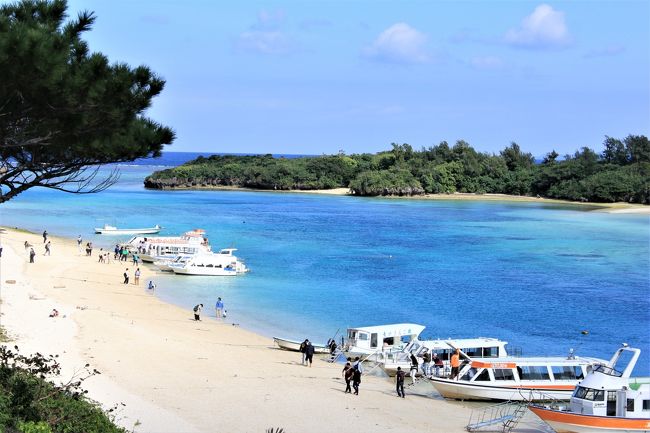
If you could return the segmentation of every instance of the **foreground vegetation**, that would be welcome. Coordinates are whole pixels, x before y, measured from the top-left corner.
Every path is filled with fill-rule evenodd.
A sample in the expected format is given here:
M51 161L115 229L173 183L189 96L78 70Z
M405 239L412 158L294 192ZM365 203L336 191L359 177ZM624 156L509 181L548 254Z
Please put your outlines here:
M66 384L56 385L47 379L60 375L60 367L55 357L38 354L31 356L25 356L18 353L17 348L12 350L2 345L0 349L0 433L18 432L29 433L123 433L127 431L116 426L105 412L94 403L87 399L80 385L84 379L99 372L86 370L83 376L74 378Z
M450 147L445 141L434 147L417 151L407 144L393 144L392 150L375 154L333 155L287 159L269 155L251 156L214 155L207 158L201 157L175 168L155 172L145 180L145 187L158 189L227 186L277 190L307 190L345 187L360 196L410 196L431 193L498 193L527 196L537 196L575 201L650 203L650 144L647 137L630 135L622 140L606 137L603 151L599 154L586 147L562 158L553 150L539 163L535 163L532 154L523 152L515 142L503 150L498 155L478 152L463 140Z

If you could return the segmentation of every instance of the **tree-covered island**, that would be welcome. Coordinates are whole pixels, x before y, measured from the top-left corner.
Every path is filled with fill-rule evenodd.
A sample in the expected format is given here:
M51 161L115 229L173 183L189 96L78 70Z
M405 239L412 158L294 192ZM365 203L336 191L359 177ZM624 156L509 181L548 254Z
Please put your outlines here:
M414 196L426 194L473 193L495 193L525 196L536 196L574 201L650 203L650 143L647 137L640 135L630 135L623 139L606 137L600 154L586 147L562 158L553 150L537 164L532 154L523 152L516 143L512 143L498 154L478 152L467 142L460 140L450 147L447 142L417 151L407 144L393 144L391 150L374 154L343 154L293 158L276 158L271 155L243 156L230 155L201 157L177 167L155 172L145 179L145 187L157 189L221 187L225 186L271 190L307 190L349 188L353 194L363 196Z

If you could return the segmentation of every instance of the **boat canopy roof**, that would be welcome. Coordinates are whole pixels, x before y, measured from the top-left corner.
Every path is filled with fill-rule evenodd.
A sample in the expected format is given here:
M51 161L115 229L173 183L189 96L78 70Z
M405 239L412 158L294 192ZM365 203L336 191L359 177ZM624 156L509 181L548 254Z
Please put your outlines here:
M447 339L425 340L420 340L419 342L421 346L432 349L436 349L443 348L441 349L464 348L494 346L504 347L508 342L494 338L482 337L476 338L460 339Z
M606 361L597 358L585 357L579 357L571 358L556 356L558 357L527 357L523 358L519 357L509 357L495 358L487 360L472 360L471 366L475 368L514 368L518 366L526 366L533 365L537 366L542 365L551 365L566 366L588 364L604 364Z
M364 327L348 328L348 334L352 331L364 332L370 334L375 333L379 334L383 337L401 336L410 335L419 335L425 328L425 326L411 323L402 323L398 324L393 324L383 325Z

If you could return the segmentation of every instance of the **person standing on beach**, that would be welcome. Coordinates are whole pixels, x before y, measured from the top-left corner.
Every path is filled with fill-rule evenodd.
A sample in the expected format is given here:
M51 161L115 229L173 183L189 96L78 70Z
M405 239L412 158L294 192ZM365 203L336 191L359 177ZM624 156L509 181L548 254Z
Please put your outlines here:
M354 394L358 395L359 391L359 387L361 380L362 371L361 362L359 358L360 357L356 357L355 362L352 367L353 373L352 382L353 380L353 387L355 391Z
M455 353L451 356L450 364L451 366L451 374L450 378L453 380L457 378L459 372L460 358L460 349L456 349Z
M218 299L215 305L216 313L216 317L219 318L219 319L223 317L224 305L224 304L221 298L219 296Z
M346 388L344 393L352 393L351 387L351 383L353 379L354 374L354 370L352 367L351 362L351 358L348 358L348 360L345 365L343 371L343 376L345 380L346 384Z
M30 257L30 263L34 263L34 259L36 255L36 254L33 248L30 248L29 259Z
M400 397L405 398L404 387L405 373L401 368L400 366L397 367L396 380L396 389L398 397Z
M133 264L136 265L138 264L138 259L139 259L137 255L137 254L134 253L132 256Z
M138 268L136 268L136 270L134 274L134 283L135 285L139 285L139 281L141 273L140 269Z
M305 350L305 359L309 367L312 367L313 357L315 350L314 346L308 341Z
M46 230L45 229L42 235L43 237L43 243L46 243L47 241L48 234Z
M77 239L78 251L79 254L81 254L82 250L81 246L83 241L81 235L79 235Z
M124 277L123 285L124 284L128 284L129 282L128 268L127 267L123 275Z
M50 256L51 254L51 243L49 240L45 245L45 251L44 255Z
M306 346L309 342L308 338L307 340L306 338L301 344L299 348L299 352L300 351L302 355L301 354L302 361L301 359L301 364L305 365L305 356Z
M200 321L200 314L203 307L203 304L198 304L193 308L194 316L194 320L196 321Z

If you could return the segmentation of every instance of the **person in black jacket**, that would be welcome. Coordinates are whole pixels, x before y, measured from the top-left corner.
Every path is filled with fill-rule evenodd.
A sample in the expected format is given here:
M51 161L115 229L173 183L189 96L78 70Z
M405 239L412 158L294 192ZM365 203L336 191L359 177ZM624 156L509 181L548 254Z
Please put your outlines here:
M397 367L396 380L396 389L398 397L402 397L403 398L405 397L404 388L404 382L406 373L399 366Z
M305 360L308 364L310 368L312 364L313 357L315 350L314 346L308 341L307 342L305 349Z
M301 358L302 358L301 362L304 366L305 362L305 357L306 347L310 340L306 339L300 344L299 350L301 353Z

